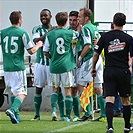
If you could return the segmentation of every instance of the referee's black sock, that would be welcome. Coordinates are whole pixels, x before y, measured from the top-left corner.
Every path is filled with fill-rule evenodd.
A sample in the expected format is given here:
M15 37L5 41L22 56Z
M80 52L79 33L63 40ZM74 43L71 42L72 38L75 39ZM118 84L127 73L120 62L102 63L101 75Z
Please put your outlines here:
M110 102L107 102L106 105L106 114L108 126L108 130L110 128L113 128L113 110L114 104Z
M128 128L129 129L131 125L130 123L131 113L131 106L130 105L126 106L123 105L123 116L125 123L125 128Z

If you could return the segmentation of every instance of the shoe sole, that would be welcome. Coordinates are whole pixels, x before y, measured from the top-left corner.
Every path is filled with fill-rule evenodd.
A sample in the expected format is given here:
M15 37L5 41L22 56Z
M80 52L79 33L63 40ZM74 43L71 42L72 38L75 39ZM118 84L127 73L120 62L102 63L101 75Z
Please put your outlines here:
M78 118L76 119L71 120L74 122L76 122L78 121Z
M7 117L8 115L10 118L12 123L14 124L18 124L19 122L16 118L14 114L9 110L6 110Z
M55 116L53 116L52 119L52 121L57 121L57 117Z
M31 119L31 121L39 121L40 119L39 118L35 119L33 119L35 118Z

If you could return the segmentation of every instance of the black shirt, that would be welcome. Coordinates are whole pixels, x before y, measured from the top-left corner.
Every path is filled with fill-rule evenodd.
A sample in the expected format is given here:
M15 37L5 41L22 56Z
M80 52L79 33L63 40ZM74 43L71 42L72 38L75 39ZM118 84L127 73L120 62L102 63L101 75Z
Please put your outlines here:
M97 44L97 47L95 47L95 51L100 54L102 50L103 49L104 49L105 63L105 67L114 67L125 68L129 68L128 61L129 56L128 56L130 51L130 55L132 55L132 42L133 44L132 38L131 36L120 30L112 30L108 32L103 34L102 35Z

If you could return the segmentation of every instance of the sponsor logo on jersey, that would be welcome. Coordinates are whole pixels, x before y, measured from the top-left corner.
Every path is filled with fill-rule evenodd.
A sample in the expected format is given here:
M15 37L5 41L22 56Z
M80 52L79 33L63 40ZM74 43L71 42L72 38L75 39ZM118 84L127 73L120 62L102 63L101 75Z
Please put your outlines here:
M125 42L120 42L120 40L119 39L115 39L115 40L108 43L112 44L108 46L108 51L109 53L114 52L121 51L125 48L126 44Z

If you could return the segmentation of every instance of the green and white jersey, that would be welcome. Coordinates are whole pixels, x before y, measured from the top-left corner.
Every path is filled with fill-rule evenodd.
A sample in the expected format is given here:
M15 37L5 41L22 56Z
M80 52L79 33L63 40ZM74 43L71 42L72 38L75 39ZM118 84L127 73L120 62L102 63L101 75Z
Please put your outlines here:
M24 30L18 27L10 26L12 27L9 27L0 31L0 44L2 47L3 59L3 63L4 71L9 72L25 70L24 59L24 54L25 48L28 50L34 47L33 46L33 45L30 40L28 33Z
M100 35L96 26L95 26L90 22L88 23L82 27L81 36L82 37L78 40L80 40L80 44L81 44L83 48L87 45L91 45L91 49L90 50L83 59L83 61L85 61L89 59L93 56L94 52L94 48L93 39L98 38L100 38Z
M47 33L49 29L47 29L42 25L38 25L40 26L35 26L32 31L32 39L34 40L42 36ZM49 59L45 57L47 56L44 56L43 49L43 48L42 46L41 48L39 48L36 54L36 63L42 64L43 65L47 65L48 67L49 63Z
M72 45L71 47L72 41L72 40L76 38L78 36L77 32L76 32L72 30L68 30L64 28L58 28L52 31L47 34L46 39L44 45L43 51L45 52L49 52L51 54L50 65L50 72L53 73L58 74L70 71L71 70L76 67L76 65L73 54L72 49Z
M82 46L80 44L80 37L79 39L80 34L78 37L73 40L72 41L72 48L74 57L76 62L77 62L78 58L80 55L82 50ZM69 26L65 29L72 30L70 26Z

